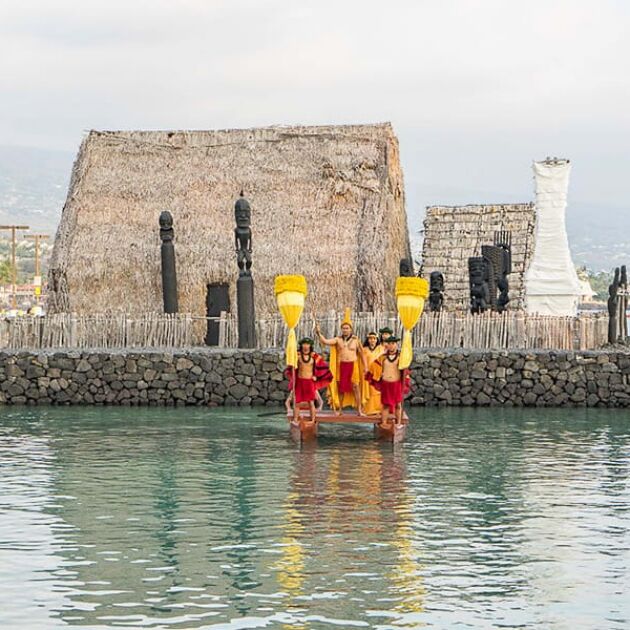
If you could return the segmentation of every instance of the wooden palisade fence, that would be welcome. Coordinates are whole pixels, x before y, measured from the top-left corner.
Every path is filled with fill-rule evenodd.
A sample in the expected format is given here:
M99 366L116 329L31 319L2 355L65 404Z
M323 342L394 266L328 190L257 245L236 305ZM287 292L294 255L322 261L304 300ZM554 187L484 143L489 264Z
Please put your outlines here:
M179 348L203 345L207 324L207 318L181 314L146 313L141 315L110 314L92 315L57 314L39 318L26 317L0 321L0 349L43 349L84 348L103 349L126 348ZM425 313L414 331L414 345L421 348L512 349L540 349L581 350L598 348L606 343L608 319L606 314L590 314L577 317L557 317L528 315L519 310L502 314L488 313L477 315L457 312ZM286 329L280 316L256 321L257 344L259 348L284 347ZM359 313L354 316L355 331L363 340L369 331L388 326L399 333L400 325L395 313ZM238 345L236 317L225 313L219 320L219 347L234 348ZM343 315L338 312L316 318L324 335L330 337L338 332ZM297 336L313 336L315 317L304 314L297 330Z
M21 349L89 348L93 349L136 348L149 347L162 348L171 348L184 347L193 345L193 333L192 316L184 314L175 314L147 313L139 316L131 316L123 314L103 314L93 315L56 314L43 317L23 317L0 321L0 348Z

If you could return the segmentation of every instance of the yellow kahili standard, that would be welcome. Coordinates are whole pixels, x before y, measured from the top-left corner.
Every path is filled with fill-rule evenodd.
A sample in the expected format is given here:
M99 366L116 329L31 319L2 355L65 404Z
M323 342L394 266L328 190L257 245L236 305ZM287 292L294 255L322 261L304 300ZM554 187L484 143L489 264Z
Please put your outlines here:
M409 367L413 358L411 331L418 321L423 311L425 301L428 297L429 291L428 282L424 279L416 277L397 277L395 292L396 296L398 314L404 330L399 362L400 369L405 369Z
M301 275L283 275L275 277L274 289L279 310L285 322L289 329L286 348L286 363L287 367L297 368L298 363L297 350L297 344L295 328L299 322L304 308L305 300L307 293L307 283L305 277Z

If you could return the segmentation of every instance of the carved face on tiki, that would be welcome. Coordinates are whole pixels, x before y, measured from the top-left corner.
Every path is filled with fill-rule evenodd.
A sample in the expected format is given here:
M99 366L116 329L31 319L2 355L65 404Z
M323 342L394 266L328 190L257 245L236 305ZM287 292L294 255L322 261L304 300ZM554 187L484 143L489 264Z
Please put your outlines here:
M163 211L160 215L159 220L159 225L161 229L168 229L172 228L173 224L173 219L171 214L167 211Z
M478 285L483 284L486 278L486 266L484 260L479 257L474 258L469 258L469 269L470 283L473 285Z
M410 260L406 258L400 259L399 268L399 276L403 277L407 277L412 276L412 268Z
M237 227L242 228L247 228L251 226L251 210L250 206L248 202L245 198L241 197L236 201L234 210L235 214L235 219Z
M430 288L431 292L440 291L444 291L444 277L442 273L438 271L433 271L430 275Z
M160 238L163 243L167 243L172 241L174 237L173 223L173 219L171 214L167 211L163 211L160 215L159 220L159 224L160 228L159 232Z

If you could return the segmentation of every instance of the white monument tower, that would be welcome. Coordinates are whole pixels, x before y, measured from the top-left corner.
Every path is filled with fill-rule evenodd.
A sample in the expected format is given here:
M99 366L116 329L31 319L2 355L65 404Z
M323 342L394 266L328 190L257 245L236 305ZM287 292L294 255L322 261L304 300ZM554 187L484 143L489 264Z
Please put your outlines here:
M535 205L536 221L534 251L525 276L525 292L527 312L545 315L568 316L576 316L580 292L580 284L569 250L565 221L568 184L571 166L569 160L548 158L541 162L534 162L533 167L535 179L536 197Z

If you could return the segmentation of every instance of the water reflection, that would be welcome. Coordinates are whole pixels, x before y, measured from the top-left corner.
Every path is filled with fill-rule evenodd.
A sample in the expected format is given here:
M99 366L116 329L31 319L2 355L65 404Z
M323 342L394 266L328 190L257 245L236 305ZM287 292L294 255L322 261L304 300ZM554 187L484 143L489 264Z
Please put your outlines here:
M282 555L276 566L276 580L284 592L283 605L293 618L282 627L295 629L311 627L308 622L325 620L329 623L347 624L364 616L366 610L373 609L376 617L384 607L400 613L421 612L424 591L413 538L413 498L406 488L405 450L372 442L358 444L353 442L329 443L321 442L305 445L294 453L291 485L284 508Z
M630 423L623 414L585 410L571 412L474 410L419 410L407 442L399 448L374 442L369 434L347 427L327 427L318 443L299 448L287 438L285 424L236 413L177 410L12 410L0 423L0 620L8 628L111 627L233 628L420 627L628 627L630 610L623 590L630 579Z

